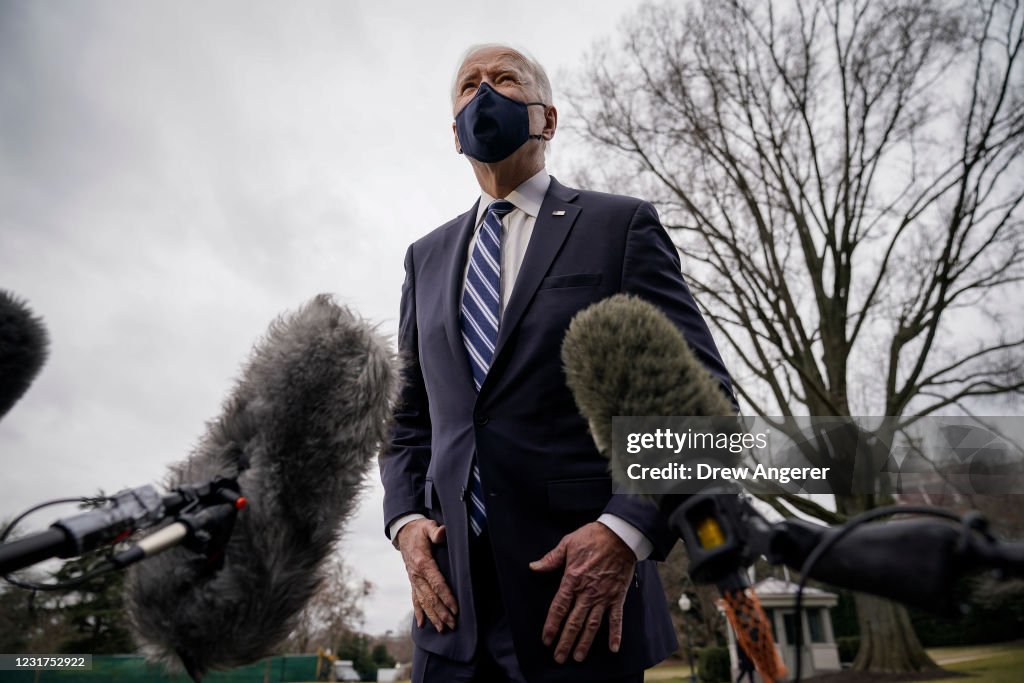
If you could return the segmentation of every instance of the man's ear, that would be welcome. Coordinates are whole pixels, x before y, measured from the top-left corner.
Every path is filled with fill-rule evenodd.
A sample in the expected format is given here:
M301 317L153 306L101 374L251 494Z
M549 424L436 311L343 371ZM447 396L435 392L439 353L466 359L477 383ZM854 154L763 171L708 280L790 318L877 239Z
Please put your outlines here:
M453 120L452 126L453 138L456 152L461 155L463 152L461 145L459 141L457 131L456 124Z
M553 105L545 109L545 124L542 133L546 140L551 140L554 136L557 126L558 117L556 108Z

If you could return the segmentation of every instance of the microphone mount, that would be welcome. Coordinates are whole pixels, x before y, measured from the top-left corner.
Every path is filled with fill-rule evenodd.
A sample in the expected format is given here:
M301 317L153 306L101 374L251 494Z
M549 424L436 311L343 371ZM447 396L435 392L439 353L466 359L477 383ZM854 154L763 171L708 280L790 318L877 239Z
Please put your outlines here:
M795 610L800 613L803 591L810 577L841 588L873 594L946 616L962 615L968 607L957 589L961 578L988 569L1002 579L1024 577L1024 543L1001 542L989 533L987 520L976 510L961 516L947 510L928 506L889 506L868 511L832 528L796 519L771 523L755 509L749 497L734 487L724 487L690 495L665 495L658 501L673 531L685 542L689 559L689 573L696 583L716 584L725 597L743 594L749 583L745 569L761 556L774 565L782 564L800 572ZM879 518L898 515L918 515L912 518L878 523ZM801 680L801 657L796 657L795 681ZM799 618L796 623L796 643L804 641Z
M206 556L210 567L215 570L223 561L223 549L230 537L237 513L246 507L248 501L242 494L236 477L220 477L203 483L180 485L162 497L151 484L124 490L104 499L61 499L34 506L14 519L0 534L0 573L9 583L34 590L53 590L73 587L107 571L119 569L180 544ZM114 555L94 570L72 580L56 584L38 584L6 576L10 573L52 558L69 558L83 555L124 541L136 532L154 527L158 529L129 548ZM106 501L102 506L58 520L46 530L9 542L5 542L15 526L32 512L57 503Z

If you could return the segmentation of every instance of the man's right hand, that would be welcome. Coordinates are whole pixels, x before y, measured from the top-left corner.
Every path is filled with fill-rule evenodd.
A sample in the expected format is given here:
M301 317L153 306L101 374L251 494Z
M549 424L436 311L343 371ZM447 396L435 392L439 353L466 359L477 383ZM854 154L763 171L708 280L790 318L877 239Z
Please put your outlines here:
M458 611L457 603L432 555L431 545L443 543L445 536L445 527L429 519L416 519L402 526L397 535L397 543L405 563L412 590L412 599L417 626L423 628L425 616L440 634L445 626L454 630L455 624L455 616Z

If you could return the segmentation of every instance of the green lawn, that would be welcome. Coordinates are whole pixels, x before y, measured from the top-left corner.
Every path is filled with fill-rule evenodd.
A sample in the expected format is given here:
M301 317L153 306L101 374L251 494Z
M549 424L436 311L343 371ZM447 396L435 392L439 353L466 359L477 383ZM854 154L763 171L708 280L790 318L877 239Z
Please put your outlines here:
M662 683L689 683L690 679L690 671L689 666L660 666L645 672L645 683L651 682ZM400 683L410 683L409 680L397 682Z
M971 678L959 679L929 679L938 683L1021 683L1024 679L1024 642L1008 643L978 646L931 648L927 652L945 669L966 674ZM670 683L689 683L690 672L688 666L662 666L646 671L645 682Z
M688 666L685 665L681 666L660 666L645 672L645 683L649 682L664 683L689 683L690 679L690 670ZM401 681L398 683L409 683L409 681Z
M645 671L645 683L649 682L666 683L689 683L690 679L690 668L686 665L661 666Z
M981 659L1007 653L1024 651L1024 641L1016 641L1014 642L1000 643L985 645L940 647L927 649L928 654L940 665L952 664L962 661L974 659Z
M938 648L928 651L943 668L967 674L972 677L961 680L965 683L1020 683L1024 678L1024 643L1017 642L997 645L981 646L969 648ZM950 683L951 679L932 679ZM978 658L966 659L977 654ZM948 661L952 659L959 659L960 661Z

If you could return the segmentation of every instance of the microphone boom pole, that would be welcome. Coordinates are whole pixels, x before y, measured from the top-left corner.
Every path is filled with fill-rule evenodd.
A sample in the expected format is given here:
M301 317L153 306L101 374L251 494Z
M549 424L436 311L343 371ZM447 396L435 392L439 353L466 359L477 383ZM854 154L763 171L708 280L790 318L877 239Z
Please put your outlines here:
M198 519L197 513L225 506L235 512L245 507L246 499L238 494L238 483L233 479L222 478L202 484L181 486L166 496L160 496L153 486L147 485L122 491L110 497L107 505L58 520L46 530L9 542L3 542L17 522L31 512L51 503L46 503L35 507L20 516L6 528L0 538L0 575L5 575L52 558L72 558L121 541L137 531L155 526L169 519L181 519L174 524L184 526L184 532L178 535L174 544L193 538L204 528L214 522L210 514ZM166 543L171 535L164 528L140 541L137 545L111 558L115 567L121 568L172 546ZM158 534L162 540L158 550L151 538ZM61 499L52 503L70 502Z

